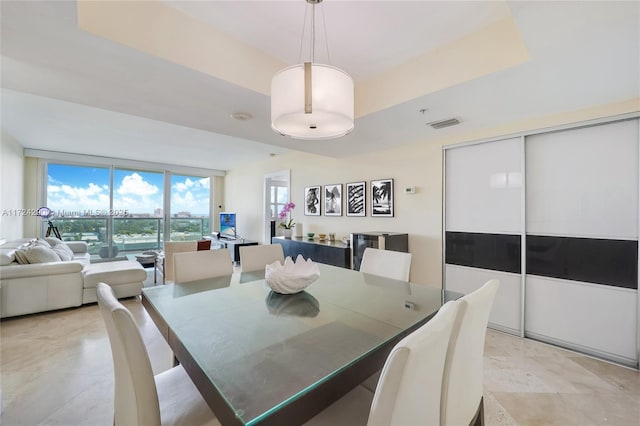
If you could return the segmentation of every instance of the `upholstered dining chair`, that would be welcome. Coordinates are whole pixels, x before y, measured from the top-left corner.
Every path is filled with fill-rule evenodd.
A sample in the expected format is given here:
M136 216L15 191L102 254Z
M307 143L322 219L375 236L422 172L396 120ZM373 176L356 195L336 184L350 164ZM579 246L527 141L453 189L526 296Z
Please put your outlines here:
M161 373L154 377L151 365L144 342L133 317L129 310L116 299L110 286L99 282L96 287L98 304L106 326L112 351L115 379L114 418L113 425L118 426L141 425L175 425L179 424L198 425L221 425L218 421L183 368L179 365Z
M483 286L459 299L460 307L460 315L453 332L452 341L447 358L443 383L442 412L443 425L462 425L477 424L484 425L483 380L483 364L484 346L487 326L492 304L499 286L499 280L489 280Z
M210 240L205 239L201 240L198 240L197 243L197 251L208 250L210 250L212 241Z
M281 244L266 244L264 245L243 246L239 247L241 272L264 270L266 265L277 261L284 262L284 252Z
M233 273L233 267L229 249L219 249L217 250L211 250L190 252L178 253L174 253L175 282L180 283L202 279L230 275Z
M164 243L164 255L163 274L165 282L172 282L175 280L174 255L175 253L186 252L192 252L197 250L197 241L190 241L170 242L168 241Z
M362 272L402 281L408 281L410 272L411 262L411 254L407 253L388 250L383 250L372 248L366 248L363 254L360 270Z
M307 426L334 425L361 425L380 426L403 425L440 425L441 396L446 359L454 328L459 315L459 301L451 301L446 303L430 321L400 341L392 350L387 358L374 394L359 386L306 423Z

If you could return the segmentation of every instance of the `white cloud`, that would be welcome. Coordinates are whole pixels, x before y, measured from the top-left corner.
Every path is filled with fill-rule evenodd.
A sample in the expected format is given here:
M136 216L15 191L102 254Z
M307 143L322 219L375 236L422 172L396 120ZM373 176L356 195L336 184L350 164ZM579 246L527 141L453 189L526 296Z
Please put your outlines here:
M63 210L70 211L78 211L104 209L108 208L109 204L109 195L107 190L93 183L89 183L87 187L75 187L68 185L48 185L47 190L47 206L58 214Z
M171 210L172 214L182 211L187 211L193 214L207 214L209 211L209 200L208 193L202 194L203 191L199 191L200 195L191 191L188 191L183 194L175 193L177 192L172 193L171 202Z
M79 211L105 209L109 209L109 186L90 183L82 187L60 184L55 184L50 180L47 189L48 198L47 206L54 210ZM133 173L123 178L120 185L113 195L113 208L127 210L132 214L141 213L153 213L156 208L163 208L163 194L159 187L147 181L139 173ZM206 214L209 210L209 178L188 178L181 182L174 184L172 188L171 209L174 214L180 211L188 211L194 214Z
M209 189L210 185L210 178L198 178L194 180L190 178L186 178L184 182L179 182L175 183L172 187L173 191L180 192L184 192L191 189L194 190L198 190Z
M209 205L210 191L209 193L210 182L210 178L190 178L186 177L183 182L177 182L172 185L171 200L171 212L175 213L183 211L187 211L193 214L207 214L209 211Z
M199 183L202 188L209 189L210 187L210 178L202 178L198 180Z
M144 180L142 176L137 173L133 173L124 177L120 186L117 191L118 194L130 194L142 196L155 194L159 192L159 188L156 186Z
M162 195L160 194L153 196L143 195L145 196L131 195L118 195L114 194L113 204L114 208L120 210L128 210L131 214L142 213L146 213L153 214L156 208L162 208L163 205L162 200Z
M48 175L48 183L51 184L61 184L62 182L55 179L50 175Z

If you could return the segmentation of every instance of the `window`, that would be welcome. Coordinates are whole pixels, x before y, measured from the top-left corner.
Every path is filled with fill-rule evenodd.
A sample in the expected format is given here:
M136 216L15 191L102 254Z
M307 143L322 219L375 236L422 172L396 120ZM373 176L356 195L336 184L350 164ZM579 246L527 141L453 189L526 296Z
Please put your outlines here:
M51 223L57 227L63 240L79 240L88 242L90 253L96 254L101 247L108 243L107 226L107 218L110 207L110 168L88 167L59 164L49 164L47 176L47 198L46 205L54 214Z
M179 175L171 175L171 194L170 241L186 241L197 240L211 233L210 222L210 177L202 177Z
M59 231L63 240L78 240L88 242L90 254L98 254L103 257L113 257L124 252L139 252L163 247L165 231L170 233L170 240L197 240L210 233L210 178L184 175L173 175L165 171L136 170L114 167L100 167L47 163L46 206L54 212L51 222ZM170 177L170 189L165 189L165 176ZM170 212L164 210L167 197ZM169 220L169 226L165 230L165 219ZM46 219L43 223L43 230L47 227Z
M284 206L289 201L288 188L287 183L273 180L271 183L270 206L272 219L278 220L279 211L280 212Z
M162 246L163 238L163 191L164 173L122 169L114 169L113 212L112 218L113 222L113 244L121 251L141 251L155 249Z

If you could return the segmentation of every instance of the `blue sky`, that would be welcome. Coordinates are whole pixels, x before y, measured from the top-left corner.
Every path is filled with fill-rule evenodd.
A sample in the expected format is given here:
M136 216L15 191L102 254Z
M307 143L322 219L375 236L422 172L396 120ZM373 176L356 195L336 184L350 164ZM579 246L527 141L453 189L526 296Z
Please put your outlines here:
M109 169L53 164L48 165L48 192L47 206L55 211L61 210L76 211L109 209ZM153 214L155 210L163 208L163 173L115 169L114 174L113 209L125 209L132 213L148 213ZM172 213L187 211L195 215L206 215L209 209L209 178L172 175L171 180Z

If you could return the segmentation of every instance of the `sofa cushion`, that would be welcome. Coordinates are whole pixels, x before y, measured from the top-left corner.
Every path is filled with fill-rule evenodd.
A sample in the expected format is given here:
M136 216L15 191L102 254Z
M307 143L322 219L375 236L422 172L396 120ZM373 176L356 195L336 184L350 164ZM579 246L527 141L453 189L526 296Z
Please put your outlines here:
M145 270L140 263L133 261L116 261L112 262L107 262L95 263L85 266L83 270L84 284L84 288L94 288L98 282L104 282L110 285L126 284L139 282L142 283L147 277Z
M8 249L0 248L0 266L5 266L10 264L15 261L15 249Z
M86 242L82 241L66 241L65 240L64 245L70 248L73 253L78 254L86 254L88 251L88 245Z
M31 246L24 250L25 255L29 263L35 263L56 262L60 261L60 257L50 248L44 246L36 245L35 246ZM20 252L23 250L19 250L16 252Z
M74 253L64 244L59 244L55 246L52 249L59 257L62 261L66 261L73 260L74 258Z
M0 248L5 249L12 248L14 249L29 243L32 239L28 238L23 238L21 239L20 239L8 241L1 245Z

